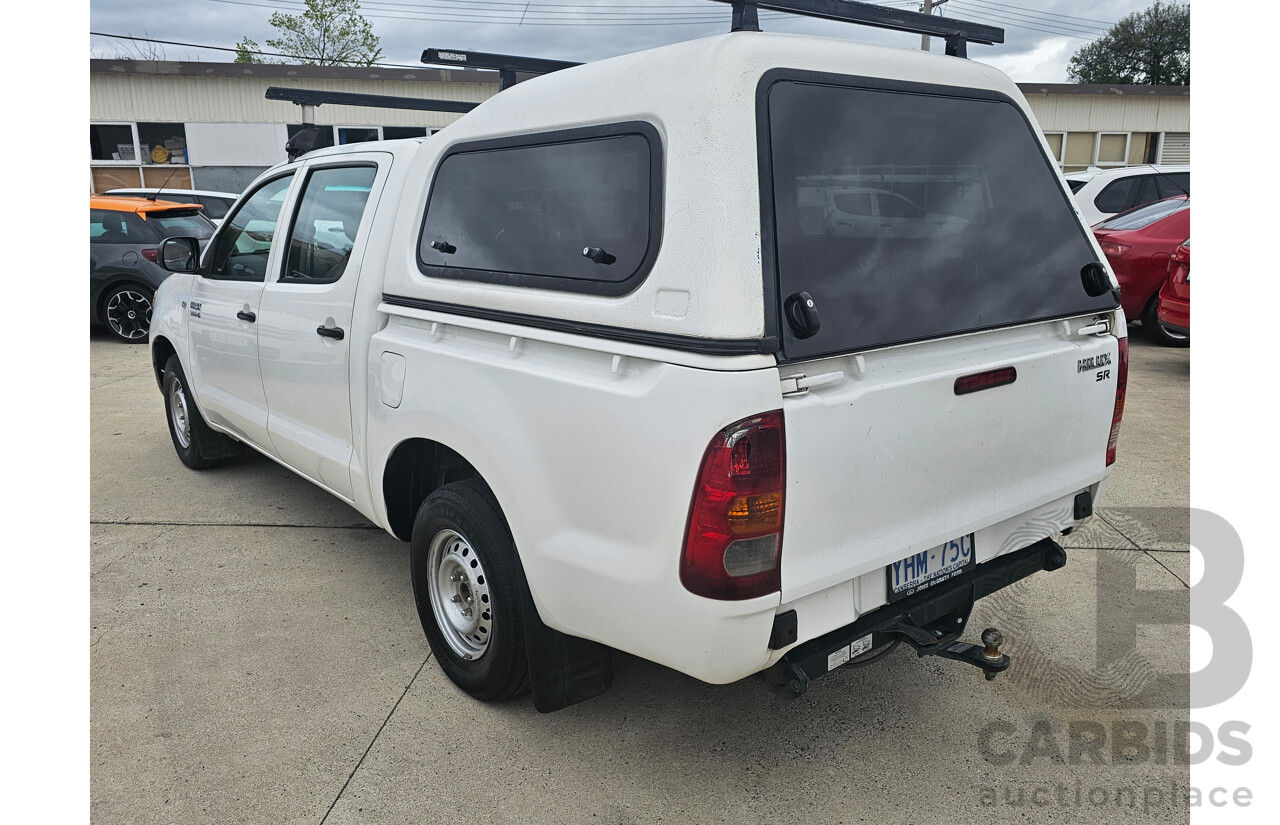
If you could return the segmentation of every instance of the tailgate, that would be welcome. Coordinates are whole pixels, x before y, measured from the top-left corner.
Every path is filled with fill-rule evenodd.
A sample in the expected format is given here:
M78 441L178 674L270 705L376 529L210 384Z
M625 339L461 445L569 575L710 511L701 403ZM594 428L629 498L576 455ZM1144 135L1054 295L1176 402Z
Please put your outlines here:
M789 602L1081 490L1105 476L1105 456L1115 400L1118 342L1112 334L1078 333L1098 316L1085 316L1066 321L1050 321L806 362L779 368L786 391L789 377L804 374L811 389L784 397L788 481L782 559L782 602ZM1007 367L1016 369L1016 379L1009 384L957 396L957 378ZM996 548L975 547L978 561L990 559Z

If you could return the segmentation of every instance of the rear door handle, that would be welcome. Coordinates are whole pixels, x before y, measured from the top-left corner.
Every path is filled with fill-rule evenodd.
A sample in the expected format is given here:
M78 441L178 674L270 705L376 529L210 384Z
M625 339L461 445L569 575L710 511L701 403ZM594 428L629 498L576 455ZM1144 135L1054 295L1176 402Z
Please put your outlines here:
M253 311L242 310L237 312L237 317L242 320L253 324L256 320L256 315Z
M330 338L337 340L343 340L345 336L344 330L339 327L327 327L322 325L317 327L316 331L320 336Z

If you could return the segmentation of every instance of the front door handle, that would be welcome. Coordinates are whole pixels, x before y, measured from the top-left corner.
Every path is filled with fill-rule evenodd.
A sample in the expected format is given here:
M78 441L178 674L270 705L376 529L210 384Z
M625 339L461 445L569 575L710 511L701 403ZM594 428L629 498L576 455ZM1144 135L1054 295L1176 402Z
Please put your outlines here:
M253 311L242 310L237 312L237 317L242 320L253 324L256 320L256 315Z
M317 327L316 331L320 336L330 338L337 340L343 340L345 336L344 330L339 327L327 327L322 325Z

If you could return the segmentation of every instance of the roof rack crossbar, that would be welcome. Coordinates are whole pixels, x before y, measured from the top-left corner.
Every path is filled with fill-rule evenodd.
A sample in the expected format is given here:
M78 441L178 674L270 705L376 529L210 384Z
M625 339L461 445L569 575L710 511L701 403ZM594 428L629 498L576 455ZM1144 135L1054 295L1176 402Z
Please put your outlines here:
M480 104L472 102L428 99L356 93L321 91L280 87L270 87L266 90L265 99L285 101L306 107L327 104L382 108L406 109L455 113L467 113Z
M854 23L874 27L946 38L948 55L967 57L967 42L990 45L1004 42L1004 30L998 27L951 18L932 16L917 12L899 10L856 0L712 0L716 2L727 3L733 7L733 31L759 31L757 9L786 12L812 17Z
M422 52L421 62L425 64L438 65L455 65L473 68L496 70L500 72L500 91L515 85L517 73L538 74L546 74L581 65L580 63L539 58L455 50L428 48Z

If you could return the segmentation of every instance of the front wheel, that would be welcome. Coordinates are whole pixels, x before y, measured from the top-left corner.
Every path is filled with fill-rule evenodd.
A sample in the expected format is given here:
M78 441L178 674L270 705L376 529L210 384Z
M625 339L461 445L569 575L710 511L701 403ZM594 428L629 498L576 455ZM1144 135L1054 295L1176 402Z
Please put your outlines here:
M123 284L115 287L109 292L103 305L103 317L111 334L119 340L128 343L147 343L152 314L152 294L144 288L133 284Z
M504 519L487 488L479 480L465 480L441 487L426 498L416 517L411 538L411 574L416 607L430 646L443 671L457 686L478 700L490 701L506 699L528 690L529 674L522 603L523 584L514 543Z
M177 355L172 355L166 363L162 382L168 427L175 450L183 464L192 469L204 469L218 465L239 451L239 445L232 439L211 429L203 418L190 394L186 378Z

